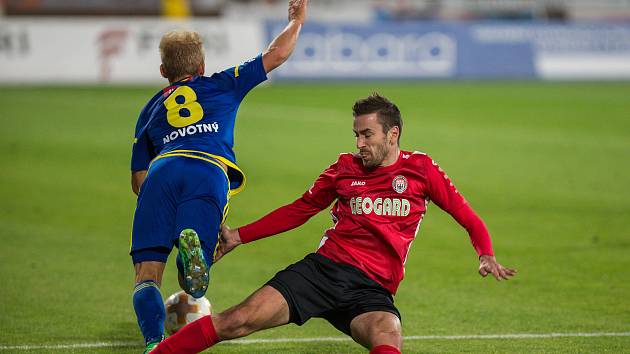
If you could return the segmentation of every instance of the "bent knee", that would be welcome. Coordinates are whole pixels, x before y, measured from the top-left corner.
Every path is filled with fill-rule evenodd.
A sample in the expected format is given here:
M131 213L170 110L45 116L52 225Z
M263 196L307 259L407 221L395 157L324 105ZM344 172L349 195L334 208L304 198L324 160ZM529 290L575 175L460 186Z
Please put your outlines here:
M382 313L368 313L358 316L351 324L351 329L352 337L359 343L368 348L372 348L381 345L388 345L400 348L402 345L402 326L399 318L391 313Z
M402 344L402 334L400 330L383 330L379 331L374 331L371 336L372 341L372 345L377 345L385 343L388 344L397 344L396 346L400 347Z

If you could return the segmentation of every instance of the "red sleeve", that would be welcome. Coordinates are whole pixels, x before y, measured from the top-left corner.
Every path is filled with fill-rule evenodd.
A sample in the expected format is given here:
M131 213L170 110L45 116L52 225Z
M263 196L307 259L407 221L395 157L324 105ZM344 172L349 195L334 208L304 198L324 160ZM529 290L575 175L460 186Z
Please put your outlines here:
M246 243L287 231L297 227L303 224L314 215L329 206L337 197L334 184L335 179L339 162L336 162L324 171L317 179L311 188L298 199L292 203L279 208L271 212L262 218L238 229L242 243Z
M487 229L484 223L474 211L463 197L457 190L445 172L432 159L428 158L424 160L428 187L428 193L429 197L434 203L447 212L463 227L467 230L472 244L479 256L484 255L493 255L492 242Z

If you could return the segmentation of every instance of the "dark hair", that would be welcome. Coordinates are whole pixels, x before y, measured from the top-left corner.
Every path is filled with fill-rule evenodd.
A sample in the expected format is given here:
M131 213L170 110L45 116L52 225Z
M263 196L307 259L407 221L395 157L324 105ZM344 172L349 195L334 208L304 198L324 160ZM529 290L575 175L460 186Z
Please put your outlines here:
M386 98L375 91L369 96L356 101L353 107L353 114L355 117L366 114L377 113L378 122L382 125L383 132L386 134L392 127L397 126L399 127L398 143L400 143L400 137L402 134L402 126L403 124L400 112L397 106Z

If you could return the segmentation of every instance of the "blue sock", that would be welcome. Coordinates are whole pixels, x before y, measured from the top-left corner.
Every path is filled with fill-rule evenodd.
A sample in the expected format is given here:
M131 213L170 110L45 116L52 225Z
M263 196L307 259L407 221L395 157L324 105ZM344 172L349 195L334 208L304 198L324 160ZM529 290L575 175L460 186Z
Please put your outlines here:
M162 339L164 332L165 310L160 291L156 282L150 280L136 284L133 295L133 304L137 316L138 324L145 339L146 344L153 341Z

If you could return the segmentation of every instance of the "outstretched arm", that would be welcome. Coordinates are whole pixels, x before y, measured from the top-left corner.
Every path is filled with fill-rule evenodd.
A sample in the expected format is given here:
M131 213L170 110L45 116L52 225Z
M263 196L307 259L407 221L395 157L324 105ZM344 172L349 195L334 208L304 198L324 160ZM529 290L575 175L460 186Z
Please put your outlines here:
M281 233L295 228L303 224L324 208L311 203L303 197L301 197L292 203L279 208L271 212L262 218L245 226L235 229L231 229L224 224L221 229L220 244L215 255L215 263L224 255L236 247L243 243L248 243L263 238Z
M241 244L250 242L287 231L297 227L303 224L316 214L330 205L337 197L334 183L337 173L337 169L338 163L334 163L325 170L317 179L311 188L300 197L292 203L281 207L271 212L262 218L245 226L235 229L231 229L223 224L222 228L219 245L215 255L215 262L234 248Z
M286 61L294 50L302 25L306 18L306 11L308 0L289 0L288 17L289 23L285 28L270 44L264 53L262 58L264 69L268 73L279 66Z
M498 280L506 280L515 275L516 271L502 266L501 264L497 263L492 246L492 242L487 228L482 220L474 211L455 187L444 171L433 161L426 161L425 166L426 174L429 186L429 194L431 199L441 208L447 212L463 227L467 230L472 244L479 257L480 265L478 271L481 276L485 277L490 273Z

